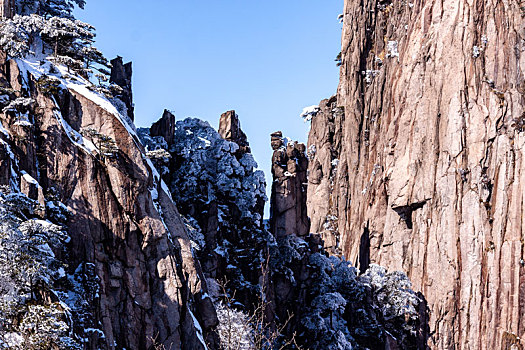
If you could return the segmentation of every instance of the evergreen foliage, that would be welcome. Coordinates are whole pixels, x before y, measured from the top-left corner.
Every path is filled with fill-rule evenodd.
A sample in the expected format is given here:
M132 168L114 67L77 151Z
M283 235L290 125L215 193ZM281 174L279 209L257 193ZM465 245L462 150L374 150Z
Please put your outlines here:
M72 12L75 6L83 8L85 2L81 0L56 0L36 1L18 0L17 5L17 14L11 19L3 20L0 24L0 48L6 52L9 57L16 58L21 58L31 55L51 55L50 59L56 64L64 65L75 72L87 78L93 73L92 68L98 69L100 75L107 75L108 61L98 49L93 46L95 34L92 26L74 18Z
M52 348L69 349L79 349L78 343L69 337L70 326L66 321L67 308L56 302L46 302L53 298L52 291L53 285L64 273L64 269L60 261L56 259L54 251L60 251L69 238L59 227L45 220L33 218L40 209L38 204L20 193L1 193L0 198L0 348L27 349L48 349Z

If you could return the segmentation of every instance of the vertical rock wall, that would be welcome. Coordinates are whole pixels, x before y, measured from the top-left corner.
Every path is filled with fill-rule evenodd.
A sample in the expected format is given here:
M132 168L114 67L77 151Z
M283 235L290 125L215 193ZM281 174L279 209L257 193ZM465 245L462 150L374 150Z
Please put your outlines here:
M242 130L240 124L239 118L235 111L234 110L222 113L219 123L219 129L218 131L222 138L228 141L234 142L238 145L241 152L244 153L250 153L251 151L247 138L246 134Z
M388 268L407 272L416 289L426 296L430 313L431 348L443 349L523 348L525 336L525 251L524 215L525 185L524 80L525 48L523 4L518 1L366 1L358 2L346 0L344 8L341 76L337 97L330 102L321 102L321 111L313 120L308 146L311 156L308 196L312 230L331 237L337 250L364 269L370 261ZM334 223L332 233L323 226L331 219Z
M112 60L111 61L111 69L110 82L118 86L123 90L117 96L124 104L126 108L125 114L129 117L131 121L134 121L134 108L132 90L132 61L125 64L123 62L123 58L119 56Z

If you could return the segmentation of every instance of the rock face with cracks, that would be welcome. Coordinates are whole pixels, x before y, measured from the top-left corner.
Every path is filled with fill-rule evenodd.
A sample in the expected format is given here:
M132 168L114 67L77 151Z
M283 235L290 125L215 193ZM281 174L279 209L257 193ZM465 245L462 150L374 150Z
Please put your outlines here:
M306 211L306 196L308 160L306 157L304 144L285 139L283 139L281 131L271 134L271 145L273 150L272 163L272 175L274 180L272 186L270 230L276 237L280 237L291 234L302 237L309 235L309 223Z
M213 345L214 307L202 295L206 293L206 286L198 261L193 257L186 229L169 194L163 188L160 177L147 159L132 126L101 97L78 85L64 86L65 82L54 92L42 92L38 71L28 69L30 62L3 59L0 66L0 81L4 90L13 92L16 96L30 96L34 101L33 107L26 116L27 121L20 123L20 116L10 112L0 114L0 120L5 131L0 136L0 182L20 188L30 196L41 201L51 195L65 204L71 213L66 227L72 238L67 248L72 258L68 262L71 274L81 264L93 264L99 282L97 298L93 306L95 318L94 323L100 326L100 332L95 332L86 344L88 349L146 349L156 344L191 349L205 349L204 338ZM86 145L101 145L81 134L86 129L93 130L114 140L117 148L111 155ZM206 325L202 320L203 313L207 315ZM4 171L4 165L9 168L9 172Z
M321 103L319 113L313 118L308 147L311 157L309 170L308 211L312 224L311 232L321 233L333 248L332 254L342 254L365 270L371 262L406 272L412 281L414 289L423 293L428 303L430 318L430 347L438 349L462 348L475 349L524 347L525 333L524 195L525 177L524 90L525 39L523 31L523 11L519 2L467 2L426 0L411 2L344 1L340 86L336 97Z

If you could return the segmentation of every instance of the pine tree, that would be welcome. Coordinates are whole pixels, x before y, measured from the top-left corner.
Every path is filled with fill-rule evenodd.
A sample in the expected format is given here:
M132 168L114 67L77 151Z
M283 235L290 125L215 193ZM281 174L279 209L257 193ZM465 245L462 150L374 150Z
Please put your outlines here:
M73 19L72 13L75 7L84 8L85 4L85 0L16 0L17 13L22 15L37 14L45 18L58 17Z
M42 53L51 55L54 63L63 65L86 78L90 76L93 68L104 74L109 66L108 61L98 49L93 46L95 34L93 26L73 18L72 12L75 7L84 8L85 0L53 0L41 1L18 0L16 4L18 14L11 19L6 18L0 22L0 48L10 56L16 58L34 54L33 50L42 46Z

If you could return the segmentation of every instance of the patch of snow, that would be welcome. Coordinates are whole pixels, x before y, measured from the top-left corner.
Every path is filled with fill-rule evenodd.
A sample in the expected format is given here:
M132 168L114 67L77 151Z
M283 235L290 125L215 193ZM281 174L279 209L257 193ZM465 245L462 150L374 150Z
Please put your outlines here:
M208 349L203 337L203 333L202 328L194 315L191 310L188 309L189 312L193 320L193 322L197 332L197 336L199 340L203 346L206 350Z
M394 58L392 57L397 57L399 60L398 43L397 41L388 41L387 46L387 57Z
M9 348L14 348L18 347L22 345L24 341L24 337L21 334L12 332L10 333L6 333L3 337L3 341L1 344L5 343L8 347Z
M37 180L36 180L27 173L24 171L22 171L22 176L23 178L26 182L37 186L40 187L40 186Z
M21 120L16 122L15 121L14 125L21 126L32 126L32 124L27 120Z
M58 74L50 74L48 65L41 65L39 60L37 60L34 58L16 59L21 72L31 73L37 80L44 74L52 76L60 81L63 86L78 93L96 104L100 107L116 117L119 121L126 129L130 135L134 136L134 139L138 139L136 131L134 127L128 123L128 118L124 117L112 103L105 97L95 92L91 91L88 87L93 86L93 84L84 78L77 76L70 78L63 78L72 76L68 73L67 67L60 65L55 65L59 72Z
M310 121L319 113L320 109L318 105L312 105L314 106L305 107L302 112L300 116L302 117L305 122Z
M482 48L481 48L477 46L473 46L472 57L475 58L479 57L481 54Z
M208 140L204 138L200 137L197 138L199 139L205 143L205 147L209 147L211 146L211 142Z
M0 122L0 133L4 134L8 139L9 137L10 136L8 132L3 126L1 120Z
M362 75L365 77L364 79L367 84L371 84L373 79L378 75L380 74L380 71L378 70L365 70L367 71L362 71Z
M62 117L61 113L55 110L54 113L55 118L57 119L71 142L91 155L93 152L98 153L98 150L94 144L90 140L86 139L78 132L71 127Z
M64 278L66 275L65 271L63 267L60 267L57 271L58 274L60 278Z
M217 247L214 251L214 252L223 257L227 256L226 255L226 252L224 248L219 246L220 247Z
M86 328L85 330L84 328L84 333L88 334L92 333L96 333L99 334L100 338L105 339L105 335L103 331L99 329L91 328Z

